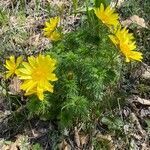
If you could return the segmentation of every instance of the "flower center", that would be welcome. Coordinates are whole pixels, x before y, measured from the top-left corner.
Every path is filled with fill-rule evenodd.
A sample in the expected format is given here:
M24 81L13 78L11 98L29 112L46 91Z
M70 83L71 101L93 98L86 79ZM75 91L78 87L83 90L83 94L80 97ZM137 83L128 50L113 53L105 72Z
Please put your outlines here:
M44 80L46 78L47 74L47 72L44 66L42 67L44 68L39 67L41 68L36 68L36 70L34 70L32 74L32 78L36 81Z
M108 23L109 19L108 15L103 14L102 16L102 20L104 23Z

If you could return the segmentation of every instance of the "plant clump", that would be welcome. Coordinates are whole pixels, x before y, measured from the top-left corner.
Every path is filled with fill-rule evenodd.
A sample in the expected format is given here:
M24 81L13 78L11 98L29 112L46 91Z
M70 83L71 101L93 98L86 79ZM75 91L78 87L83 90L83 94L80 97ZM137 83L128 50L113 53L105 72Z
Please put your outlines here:
M121 76L122 66L124 62L120 53L124 55L126 62L130 62L132 60L142 61L142 53L135 50L136 46L133 34L129 32L126 28L122 28L119 22L119 14L115 12L115 9L108 5L101 3L99 6L90 10L87 9L87 14L80 27L79 27L73 32L62 34L58 27L58 23L62 20L58 16L50 18L50 22L46 22L44 29L40 32L44 31L44 36L48 38L52 42L53 46L51 48L47 48L45 52L36 56L29 56L25 59L28 61L23 61L22 56L18 57L16 61L14 56L10 56L10 60L6 60L5 68L7 69L6 74L7 79L15 75L21 80L21 84L20 89L26 92L23 94L28 97L26 105L29 112L32 116L37 116L46 119L55 119L58 121L61 128L71 127L80 123L91 123L99 118L100 114L105 110L104 104L106 103L104 100L110 87L115 87Z

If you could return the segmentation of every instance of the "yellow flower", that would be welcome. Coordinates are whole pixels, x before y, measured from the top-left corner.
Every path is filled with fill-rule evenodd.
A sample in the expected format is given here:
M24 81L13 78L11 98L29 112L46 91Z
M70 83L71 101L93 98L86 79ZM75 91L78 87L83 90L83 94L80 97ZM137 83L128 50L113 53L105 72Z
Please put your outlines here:
M42 94L46 91L50 91L49 92L53 93L53 86L50 82L58 80L55 74L53 72L55 69L56 61L48 56L50 55L45 56L40 54L39 56L35 57L32 56L28 57L28 62L23 62L22 65L23 67L19 69L20 73L18 74L19 78L20 79L25 81L21 84L21 89L25 91L26 92L25 95L27 95L36 94L40 100L43 100L44 98L44 94Z
M111 40L120 50L125 56L126 58L126 62L130 62L130 60L134 60L141 61L143 59L142 54L143 53L135 51L136 47L136 44L135 43L133 34L128 32L129 31L125 28L121 29L120 27L116 32L115 35L109 35L109 36Z
M43 29L44 31L44 36L45 36L51 40L54 41L58 41L60 38L60 33L56 31L56 29L60 20L60 18L58 17L53 17L55 18L50 18L50 21L45 23L45 28Z
M4 66L9 70L7 71L6 72L6 79L7 79L11 76L18 73L18 68L20 64L22 61L22 57L21 56L17 58L16 62L15 59L15 57L14 56L10 56L8 61L7 59L6 62Z
M61 36L60 35L57 31L54 31L54 33L53 31L49 37L49 39L53 41L57 41L60 40Z
M108 5L106 9L104 9L104 7L103 3L101 3L100 8L95 8L94 11L97 17L105 24L109 27L113 26L116 27L119 23L119 19L118 21L119 17L117 13L115 13L115 9L113 9L109 6Z
M126 62L130 62L130 60L134 60L141 61L143 57L142 58L142 53L140 52L138 52L134 50L136 47L137 46L133 43L129 44L126 42L122 43L124 42L120 43L120 49L125 56L126 58Z
M134 39L135 39L133 35L133 33L129 33L129 31L125 28L127 27L121 28L121 26L120 26L116 28L116 31L114 31L115 36L112 37L111 35L110 38L111 36L116 44L120 42L125 42L126 41L130 43L131 42L132 44Z

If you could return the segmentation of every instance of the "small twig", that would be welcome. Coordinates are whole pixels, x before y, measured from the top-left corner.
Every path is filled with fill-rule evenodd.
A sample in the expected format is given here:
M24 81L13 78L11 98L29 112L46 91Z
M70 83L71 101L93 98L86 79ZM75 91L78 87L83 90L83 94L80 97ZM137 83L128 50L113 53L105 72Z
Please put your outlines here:
M134 113L132 111L131 116L132 119L134 123L135 122L140 133L141 133L144 137L146 133L145 130L143 130L142 126L140 124L138 119Z
M115 6L114 7L116 8L118 4L119 0L116 0Z

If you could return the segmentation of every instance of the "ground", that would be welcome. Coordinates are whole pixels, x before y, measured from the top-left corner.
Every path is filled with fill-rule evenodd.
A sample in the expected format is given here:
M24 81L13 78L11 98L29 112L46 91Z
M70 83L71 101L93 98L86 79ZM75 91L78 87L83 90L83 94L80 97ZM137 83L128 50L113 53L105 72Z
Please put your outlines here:
M121 23L126 26L133 32L140 50L143 54L144 59L143 62L124 66L122 71L123 77L116 88L116 98L118 103L111 106L109 110L113 115L109 116L110 113L105 112L103 117L98 120L95 124L95 129L88 134L82 130L82 124L70 130L65 130L61 134L55 121L38 120L40 118L31 118L26 115L24 108L25 100L18 88L18 80L15 79L11 80L9 85L7 88L2 76L2 72L4 71L4 67L0 68L0 80L1 78L0 87L0 149L5 150L27 150L31 149L36 150L51 150L60 149L64 150L75 149L81 149L85 150L100 149L104 150L108 149L129 150L146 150L150 149L150 99L150 41L150 32L149 28L150 24L149 20L150 12L149 8L150 4L149 0L130 0L126 1L118 1L117 10L121 17ZM1 57L0 64L2 66L5 60L10 54L19 55L21 54L26 55L35 54L43 51L48 47L52 46L50 41L43 36L42 30L44 26L44 22L50 17L60 15L64 26L63 31L65 33L75 30L80 24L80 16L85 13L84 10L85 2L80 0L76 6L76 1L58 0L1 0L0 7L0 35L1 39L0 44L1 49L0 56ZM21 106L16 109L16 104L14 101L19 98L18 105ZM114 0L112 4L117 4ZM14 96L17 92L18 97ZM92 137L92 145L90 140Z

